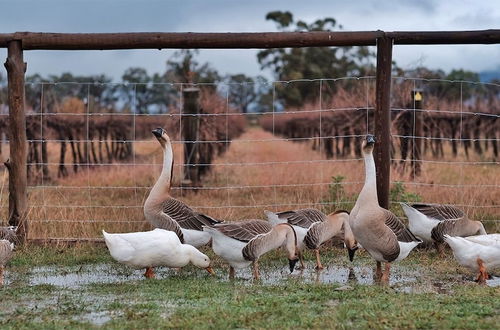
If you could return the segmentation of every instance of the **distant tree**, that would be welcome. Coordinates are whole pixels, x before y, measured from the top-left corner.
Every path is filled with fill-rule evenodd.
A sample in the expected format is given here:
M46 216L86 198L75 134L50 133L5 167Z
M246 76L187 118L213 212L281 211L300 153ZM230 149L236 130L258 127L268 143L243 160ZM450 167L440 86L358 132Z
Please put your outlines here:
M256 56L262 69L271 69L276 79L281 80L313 79L322 78L335 78L347 76L361 76L374 73L374 67L373 62L374 54L366 47L308 47L310 48L272 49L261 50ZM274 11L267 14L266 19L276 22L279 31L330 31L343 28L332 18L326 18L317 20L309 24L301 20L295 21L291 12ZM288 106L299 106L305 102L317 99L320 90L313 84L296 84L280 91L280 99Z
M221 77L217 71L211 67L208 63L201 64L194 58L198 54L198 50L181 50L176 52L175 51L173 58L167 61L167 70L165 74L165 77L167 81L179 83L216 83L221 81Z
M229 88L229 101L232 106L241 109L242 113L247 113L257 100L259 95L258 92L259 92L258 79L256 79L249 77L244 74L235 74L226 76L225 80L228 84Z
M149 76L144 68L133 67L127 69L122 76L122 81L129 84L122 85L120 90L126 101L126 105L129 109L141 114L148 113L148 107L152 102L152 94L148 86L151 81L151 77Z

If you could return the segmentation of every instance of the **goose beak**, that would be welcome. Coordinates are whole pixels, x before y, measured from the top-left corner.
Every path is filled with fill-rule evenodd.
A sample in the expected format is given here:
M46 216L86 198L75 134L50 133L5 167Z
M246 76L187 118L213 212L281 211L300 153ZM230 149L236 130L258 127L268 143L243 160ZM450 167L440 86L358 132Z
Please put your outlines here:
M157 138L160 138L161 137L163 133L163 129L161 128L157 128L153 130L152 131L153 135Z
M211 268L213 267L208 266L210 267L205 268L211 275L215 275L215 273L213 269Z
M370 134L369 133L366 137L366 141L368 145L374 144L376 141L374 136Z
M297 263L298 259L289 259L289 265L291 274L294 271L296 263Z
M352 262L354 258L355 252L358 248L359 247L354 247L353 249L347 248L349 257L349 260Z

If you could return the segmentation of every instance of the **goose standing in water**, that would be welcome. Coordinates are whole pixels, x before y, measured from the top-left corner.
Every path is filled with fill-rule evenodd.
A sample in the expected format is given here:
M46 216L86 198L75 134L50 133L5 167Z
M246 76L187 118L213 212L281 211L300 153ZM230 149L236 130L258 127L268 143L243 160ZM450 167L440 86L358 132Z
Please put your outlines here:
M316 269L319 270L324 268L321 263L320 258L319 249L322 244L327 241L343 232L344 242L348 250L350 260L352 261L357 247L356 241L349 225L349 212L341 210L327 215L315 209L302 209L298 210L275 213L268 211L264 211L270 223L274 225L281 223L286 223L291 224L297 234L297 245L299 252L299 259L301 264L301 268L305 269L301 251L306 247L315 251L316 259Z
M0 239L0 287L2 287L4 283L4 270L5 264L9 261L12 256L12 253L14 248L14 244L7 240L2 239L1 241Z
M103 230L103 235L107 246L113 259L121 263L137 269L146 269L144 276L148 278L155 278L153 267L164 266L174 268L184 267L190 262L197 267L206 269L209 273L215 274L210 266L210 258L191 245L186 244L182 244L177 235L173 232L157 228L151 231L144 232L122 233L111 234L107 233Z
M289 261L290 271L293 272L297 259L297 239L296 234L292 227L288 224L279 224L274 227L271 226L269 222L261 220L249 220L245 221L219 224L212 227L204 227L204 230L211 235L213 252L230 264L229 276L232 280L235 275L235 268L244 268L253 263L253 275L254 279L259 279L258 261L261 256L270 251L278 248L284 246L287 252Z
M355 238L368 252L377 261L377 267L376 276L383 282L388 282L390 270L390 263L396 261L406 258L413 248L417 246L420 242L393 213L379 206L378 201L376 182L376 170L373 155L373 151L375 140L372 135L368 135L363 143L362 148L365 166L365 183L350 214L349 223ZM382 261L386 263L384 272L382 273L381 265Z
M402 203L403 209L409 220L409 228L412 232L416 236L427 242L434 242L438 251L442 254L444 253L443 245L444 241L444 235L463 237L477 235L487 235L482 222L469 220L463 211L451 205L425 204L413 204L409 205Z
M477 280L480 284L484 284L489 277L487 270L495 269L500 267L500 234L496 234L472 236L463 238L458 236L453 237L449 235L445 234L444 237L445 242L450 246L456 259L460 264L473 270L479 272Z
M189 244L198 247L208 244L210 240L210 235L203 231L203 226L212 226L221 222L203 214L196 212L184 203L170 196L170 192L173 170L173 151L170 139L165 130L161 128L156 128L152 132L159 142L163 150L163 167L160 176L153 187L144 205L144 214L146 219L155 227L175 232L182 243Z

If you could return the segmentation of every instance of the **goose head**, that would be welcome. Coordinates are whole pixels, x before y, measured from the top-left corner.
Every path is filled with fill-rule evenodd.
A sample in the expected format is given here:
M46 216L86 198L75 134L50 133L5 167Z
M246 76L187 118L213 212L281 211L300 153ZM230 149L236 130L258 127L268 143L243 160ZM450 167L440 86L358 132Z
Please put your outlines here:
M369 133L363 141L362 146L363 153L368 154L372 152L376 141L374 136L370 134Z
M162 148L165 149L168 143L169 145L170 143L170 139L166 132L163 128L160 127L153 130L152 129L152 133L156 138L159 142Z
M190 249L190 260L193 265L199 268L202 268L208 271L211 275L215 275L215 273L212 268L211 266L211 262L209 257L193 247L193 249Z

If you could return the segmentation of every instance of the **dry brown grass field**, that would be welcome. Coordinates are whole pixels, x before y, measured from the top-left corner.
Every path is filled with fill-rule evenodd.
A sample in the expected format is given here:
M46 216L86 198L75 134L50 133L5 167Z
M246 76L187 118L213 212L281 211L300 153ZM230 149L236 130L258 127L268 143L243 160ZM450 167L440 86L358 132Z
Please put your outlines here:
M211 216L229 221L253 218L263 218L263 210L281 210L315 206L327 211L334 209L351 209L364 177L362 161L352 156L345 159L326 159L320 152L312 150L310 142L289 142L258 127L249 127L243 135L233 141L228 151L220 157L216 158L200 189L190 190L180 187L182 168L182 145L174 144L175 165L173 194L198 210ZM142 212L142 205L161 170L162 154L158 142L151 137L150 141L134 143L135 162L96 165L86 168L64 179L56 179L29 189L29 204L30 238L99 238L102 229L111 232L124 232L150 229L150 225L145 222ZM404 174L393 167L391 180L405 182L403 194L398 196L399 200L417 194L423 202L456 204L465 210L471 218L484 221L489 231L497 232L499 228L498 188L500 177L499 164L473 165L428 162L423 164L422 175L414 181L425 185L413 184L408 173ZM3 171L0 175L2 191L1 197L2 221L7 218L7 175ZM57 145L49 145L49 158L57 159ZM330 185L332 177L343 177L340 185ZM451 156L440 161L463 161L460 156L455 158ZM400 214L398 203L393 203L392 208ZM50 171L55 174L57 170L54 164Z

